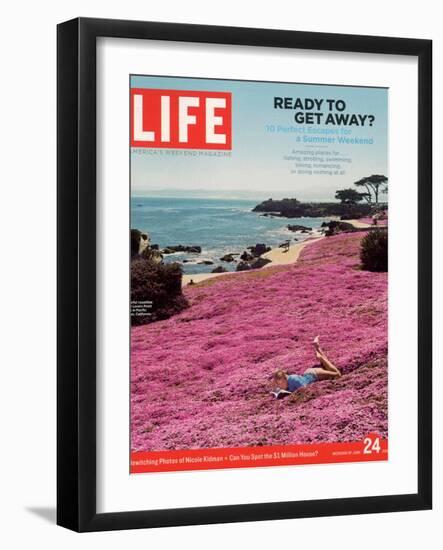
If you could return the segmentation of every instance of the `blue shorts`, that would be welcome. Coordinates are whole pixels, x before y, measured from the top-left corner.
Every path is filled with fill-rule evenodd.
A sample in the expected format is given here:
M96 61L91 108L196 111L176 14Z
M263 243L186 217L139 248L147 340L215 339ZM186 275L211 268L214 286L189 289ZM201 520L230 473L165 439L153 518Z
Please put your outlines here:
M313 373L307 373L302 375L289 375L287 380L288 382L288 391L293 392L300 388L317 381L318 379L317 375Z

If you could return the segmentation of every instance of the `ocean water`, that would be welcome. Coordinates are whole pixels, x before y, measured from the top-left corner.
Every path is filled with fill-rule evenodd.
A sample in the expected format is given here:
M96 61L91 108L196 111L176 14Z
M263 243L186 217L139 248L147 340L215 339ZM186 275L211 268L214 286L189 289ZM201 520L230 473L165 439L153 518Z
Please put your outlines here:
M236 263L221 262L219 258L228 253L241 253L249 246L262 243L274 248L289 238L293 242L301 242L307 238L309 234L293 233L286 228L287 224L298 224L311 227L316 231L310 233L317 234L322 223L327 218L301 218L291 219L266 217L251 211L262 200L248 200L142 197L131 197L131 226L149 234L152 244L158 244L161 248L178 244L202 247L202 254L178 253L163 256L165 263L181 262L185 274L209 273L220 264L230 271L235 271ZM214 265L204 265L197 263L203 260L212 260ZM182 263L186 259L191 261Z

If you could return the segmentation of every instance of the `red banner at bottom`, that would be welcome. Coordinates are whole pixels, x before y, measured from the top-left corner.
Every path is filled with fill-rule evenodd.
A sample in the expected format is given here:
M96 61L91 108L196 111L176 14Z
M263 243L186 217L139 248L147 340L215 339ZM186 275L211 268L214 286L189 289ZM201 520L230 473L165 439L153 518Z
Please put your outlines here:
M317 464L376 461L384 461L388 459L388 441L371 432L362 440L353 442L305 444L297 445L199 449L143 452L131 452L130 473L163 472L175 471L240 468Z

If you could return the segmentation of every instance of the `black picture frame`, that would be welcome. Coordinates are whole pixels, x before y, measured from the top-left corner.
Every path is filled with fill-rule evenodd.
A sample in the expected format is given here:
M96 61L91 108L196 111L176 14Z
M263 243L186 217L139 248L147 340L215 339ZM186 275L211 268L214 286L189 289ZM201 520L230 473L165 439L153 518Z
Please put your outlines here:
M58 24L57 35L58 59L57 98L58 264L57 310L58 314L57 391L57 524L78 532L247 521L431 509L432 503L432 388L431 354L432 334L432 102L432 44L430 40L334 34L152 22L80 18ZM108 37L286 48L415 56L418 60L418 406L418 448L417 493L383 496L234 505L112 513L96 513L96 352L96 123L96 41L97 37Z

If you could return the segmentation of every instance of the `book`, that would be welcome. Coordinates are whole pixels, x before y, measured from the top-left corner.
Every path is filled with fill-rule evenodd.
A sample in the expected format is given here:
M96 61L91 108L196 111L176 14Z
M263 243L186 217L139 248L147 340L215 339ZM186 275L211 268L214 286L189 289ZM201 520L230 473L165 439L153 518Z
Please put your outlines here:
M278 389L270 392L276 399L281 399L292 393L290 392L282 389Z

